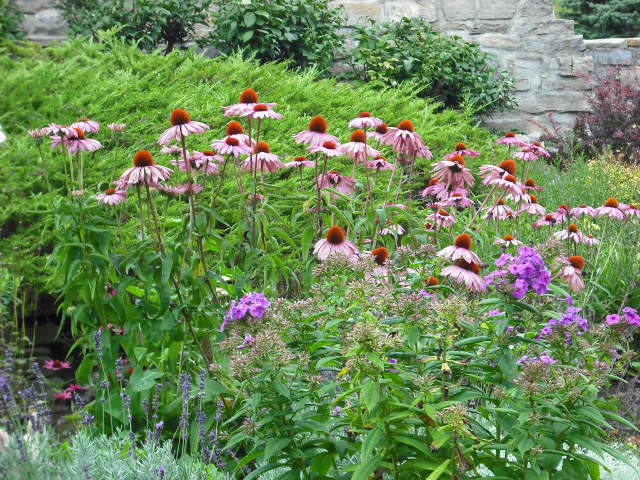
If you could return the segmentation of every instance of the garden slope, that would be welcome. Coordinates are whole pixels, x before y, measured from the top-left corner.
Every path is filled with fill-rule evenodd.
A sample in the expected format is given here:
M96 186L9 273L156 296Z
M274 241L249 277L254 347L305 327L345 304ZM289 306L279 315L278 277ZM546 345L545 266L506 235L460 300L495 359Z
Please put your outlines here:
M318 114L326 115L331 131L346 141L349 133L347 122L361 111L369 111L393 125L406 118L412 119L437 158L450 150L456 141L465 141L478 150L488 151L492 141L490 133L477 127L474 121L453 110L435 113L437 106L412 96L410 89L379 90L319 79L314 72L292 72L279 64L257 65L240 57L209 59L192 52L175 52L168 56L142 53L134 47L110 42L106 44L72 41L50 49L11 46L0 49L0 122L8 133L9 141L0 148L0 235L0 261L25 278L38 291L42 291L47 278L46 253L52 249L53 210L59 194L48 192L36 145L26 131L53 123L68 124L82 117L94 119L106 125L96 138L109 147L112 141L106 123L123 122L127 123L125 148L100 150L87 164L89 195L103 188L131 162L132 153L143 147L159 154L158 137L168 125L168 117L175 107L184 107L194 119L211 125L211 132L190 138L190 148L204 150L214 138L222 138L228 119L223 116L220 106L235 103L242 89L253 87L260 93L262 101L276 102L285 119L268 123L264 138L284 161L305 153L302 147L294 143L292 134L305 129L310 118ZM47 140L42 146L53 188L64 186L62 157L52 157ZM288 182L283 174L276 176L275 183ZM169 158L159 157L158 162L169 165Z

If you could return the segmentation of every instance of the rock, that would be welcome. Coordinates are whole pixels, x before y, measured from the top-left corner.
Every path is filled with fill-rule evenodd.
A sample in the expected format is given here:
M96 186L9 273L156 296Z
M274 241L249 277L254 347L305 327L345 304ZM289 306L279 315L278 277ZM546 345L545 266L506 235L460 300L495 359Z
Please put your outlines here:
M419 17L424 19L429 22L434 22L438 20L437 6L435 1L431 0L385 0L386 20L398 20L404 17Z
M479 0L478 9L478 18L483 19L501 20L506 19L510 19L514 17L516 10L516 3L512 0Z
M383 20L384 16L383 11L383 3L378 1L346 2L341 1L337 3L344 6L347 17L347 23L353 25L362 25L367 23L367 19L370 18L379 21Z
M444 13L447 20L468 20L476 18L476 0L446 0L443 4Z

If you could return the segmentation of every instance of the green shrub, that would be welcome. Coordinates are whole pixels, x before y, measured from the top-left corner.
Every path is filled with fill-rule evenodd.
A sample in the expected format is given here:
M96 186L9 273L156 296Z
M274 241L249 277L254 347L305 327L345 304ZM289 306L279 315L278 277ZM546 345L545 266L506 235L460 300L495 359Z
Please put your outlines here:
M343 36L338 32L342 26L342 9L329 6L328 0L275 0L267 2L259 1L244 2L240 0L231 0L223 3L214 15L215 28L210 36L213 44L224 53L230 53L237 49L243 49L263 62L290 59L297 65L304 67L313 65L323 69L331 66L337 53L343 47Z
M558 0L560 15L576 22L576 32L582 34L588 39L619 37L635 37L640 35L640 0Z
M124 0L59 0L55 6L61 9L65 18L69 24L72 35L86 35L97 36L97 31L115 28L119 37L128 41L135 42L143 49L154 49L164 45L167 52L179 45L193 39L196 25L208 23L208 10L212 2L211 0L138 0L132 3Z
M15 0L0 0L0 38L9 38L13 39L20 38L24 35L21 30L22 13Z
M430 23L418 18L404 18L400 21L378 24L372 20L370 26L357 28L355 39L359 45L353 52L353 67L355 78L382 86L395 86L406 81L413 81L418 95L424 97L433 97L443 102L446 107L459 107L466 103L478 114L510 109L516 104L512 94L513 80L509 73L496 67L492 55L479 49L477 45L468 42L458 37L432 31Z

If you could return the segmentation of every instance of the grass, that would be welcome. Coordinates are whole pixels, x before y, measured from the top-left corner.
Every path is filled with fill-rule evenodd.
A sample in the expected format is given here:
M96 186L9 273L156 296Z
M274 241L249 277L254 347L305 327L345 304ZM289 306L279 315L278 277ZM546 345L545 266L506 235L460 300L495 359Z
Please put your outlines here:
M437 157L448 152L456 141L465 141L474 148L485 151L492 145L492 134L479 128L474 120L454 111L436 112L438 106L412 96L409 86L399 89L379 90L319 79L314 71L292 72L280 64L257 65L240 57L209 59L192 52L175 52L168 56L142 53L137 49L106 38L102 44L75 40L50 49L7 47L0 51L0 121L10 139L0 151L0 203L8 206L0 211L0 250L2 261L19 274L37 291L43 291L49 275L46 258L54 241L52 208L59 194L48 192L38 151L26 131L52 123L68 124L84 116L104 123L127 122L125 147L100 151L87 166L88 192L99 191L130 163L132 154L143 147L158 153L157 139L168 123L170 112L177 107L187 108L194 119L208 123L212 128L207 134L193 137L192 149L205 149L213 139L222 137L229 118L223 117L220 106L235 103L242 89L253 87L259 92L263 101L276 101L284 120L269 123L265 137L274 152L281 155L285 161L305 152L291 138L293 133L303 130L312 116L323 114L328 118L331 132L344 138L348 135L347 122L361 111L369 111L393 124L411 117ZM43 149L52 184L57 187L64 185L62 158L52 157L45 143ZM108 147L113 145L108 133L103 130L96 137ZM295 185L293 178L287 184L286 173L277 178L280 185Z

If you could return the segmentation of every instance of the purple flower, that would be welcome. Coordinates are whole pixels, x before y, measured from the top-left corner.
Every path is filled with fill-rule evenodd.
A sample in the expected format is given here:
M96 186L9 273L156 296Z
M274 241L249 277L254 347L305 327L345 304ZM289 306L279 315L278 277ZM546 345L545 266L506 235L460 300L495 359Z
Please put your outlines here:
M267 309L271 304L262 293L249 293L238 301L232 301L229 309L225 317L220 331L224 333L224 329L233 322L243 320L247 316L247 312L253 319L262 319Z
M582 309L578 307L568 307L564 315L559 319L553 318L548 321L545 327L542 328L539 334L539 337L544 337L553 334L557 327L565 327L569 328L576 325L580 331L585 331L589 329L589 324L587 320L579 314ZM567 342L570 346L573 342L572 334L568 330L565 334Z
M495 309L485 314L486 317L490 318L492 317L504 315L505 312L502 311L498 309Z
M511 254L505 253L501 255L499 259L495 261L496 266L501 267L508 263L514 258Z
M430 298L431 296L431 294L425 290L423 289L419 291L419 294L425 298Z
M547 364L552 364L557 363L557 360L552 357L548 354L547 350L540 355L539 360L543 363L549 365Z
M249 335L246 335L242 344L237 346L236 348L239 349L244 349L253 346L255 339L253 336L248 334Z
M625 307L622 311L629 325L640 326L640 316L636 310L630 307Z
M607 325L615 325L620 323L622 319L621 315L615 314L611 314L606 317L606 321Z
M485 277L485 286L495 284L498 286L502 286L509 282L513 282L510 286L512 290L512 294L514 298L524 298L530 289L540 295L548 292L548 286L551 281L551 275L539 253L533 247L523 246L519 250L519 255L515 257L509 254L504 254L495 262L498 267L506 267L506 269L500 269L493 272Z

